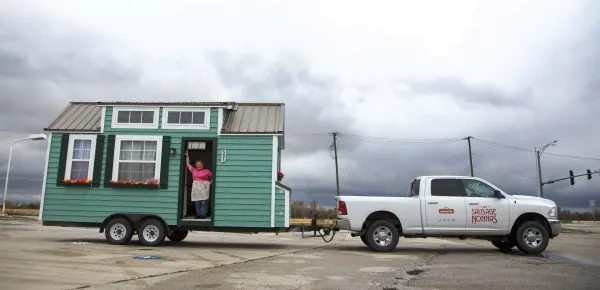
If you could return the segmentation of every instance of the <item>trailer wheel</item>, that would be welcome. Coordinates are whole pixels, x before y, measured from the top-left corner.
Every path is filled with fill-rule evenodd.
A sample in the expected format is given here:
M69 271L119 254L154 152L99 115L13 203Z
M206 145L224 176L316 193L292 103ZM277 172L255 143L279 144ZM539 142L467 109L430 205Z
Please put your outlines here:
M367 231L366 235L366 239L369 246L373 251L380 252L387 252L391 251L395 249L399 240L399 234L397 229L393 222L389 220L377 220L370 225Z
M188 230L174 230L169 234L167 234L167 238L172 241L177 242L184 240L186 238L188 234Z
M107 241L111 244L122 245L129 243L132 237L133 233L133 228L130 222L124 218L118 217L110 220L107 224L105 232L105 237Z
M160 221L154 218L150 218L142 221L139 227L138 233L138 237L141 244L145 246L156 246L162 243L166 236L166 228L164 224Z

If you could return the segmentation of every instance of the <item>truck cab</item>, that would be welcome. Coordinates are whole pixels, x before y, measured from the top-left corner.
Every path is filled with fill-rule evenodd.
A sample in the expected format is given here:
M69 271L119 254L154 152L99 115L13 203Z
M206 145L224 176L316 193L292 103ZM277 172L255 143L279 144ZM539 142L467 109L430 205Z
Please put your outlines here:
M503 249L510 249L516 246L525 253L538 253L545 250L549 240L557 236L560 231L556 203L550 200L532 196L510 195L489 181L477 177L463 176L421 176L411 180L407 197L343 196L338 197L338 227L352 232L359 237L372 249L378 251L389 251L396 247L399 236L412 237L443 237L476 238L490 240L494 246Z

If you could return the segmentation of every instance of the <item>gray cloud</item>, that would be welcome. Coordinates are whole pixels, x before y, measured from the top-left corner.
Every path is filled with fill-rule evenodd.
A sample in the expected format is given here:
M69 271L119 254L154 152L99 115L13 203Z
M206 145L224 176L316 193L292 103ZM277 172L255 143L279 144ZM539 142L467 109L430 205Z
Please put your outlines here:
M299 57L292 54L283 54L270 59L258 54L234 55L224 49L207 54L210 66L227 90L239 93L239 101L285 101L287 109L286 124L287 130L284 166L295 160L306 161L304 171L328 169L309 178L302 172L289 172L285 180L293 189L295 199L314 200L332 206L335 189L333 162L328 153L332 138L325 133L340 130L340 178L342 194L360 194L405 195L409 179L421 175L450 174L469 175L467 141L426 144L408 144L397 141L368 138L357 139L343 134L373 135L357 122L348 106L341 98L348 86L334 76L320 75ZM195 80L185 83L171 80L157 83L139 81L149 72L137 60L118 58L109 41L89 31L78 31L52 20L37 19L33 24L1 14L0 19L0 101L0 152L8 152L8 141L41 129L58 113L68 100L128 100L143 99L180 100L180 96L191 96L185 99L201 99L210 92ZM514 91L492 84L472 84L460 76L425 79L401 78L401 82L409 87L413 98L428 98L432 95L442 95L461 105L462 114L469 116L478 109L490 114L468 118L471 123L485 123L494 117L494 126L487 126L474 130L458 128L457 132L465 136L433 136L429 137L465 137L469 135L528 148L556 139L560 140L558 147L548 151L595 156L600 139L594 126L599 105L600 34L597 25L584 39L569 43L556 44L551 54L540 56L536 75L523 83L522 89ZM475 174L490 180L511 193L533 194L535 189L535 171L533 153L475 141L473 147ZM22 143L16 150L11 181L11 195L20 198L39 196L45 144ZM546 187L547 196L566 206L585 206L588 199L598 197L600 176L596 175L593 180L578 179L576 186L571 187L567 181ZM600 168L597 161L572 159L545 155L543 159L545 179L565 176L570 168L582 173L587 168ZM360 104L378 100L376 85L367 83L355 86ZM161 69L156 80L186 64L176 57L153 64ZM427 126L414 126L406 130L407 138L423 135L434 128ZM437 105L434 98L424 107L411 107L417 114ZM6 157L4 153L0 157L0 182L4 180ZM438 117L445 122L453 122L452 118L442 112ZM386 115L370 115L385 125ZM407 124L419 124L418 120L407 120ZM310 156L322 153L316 161ZM40 31L40 27L54 28Z

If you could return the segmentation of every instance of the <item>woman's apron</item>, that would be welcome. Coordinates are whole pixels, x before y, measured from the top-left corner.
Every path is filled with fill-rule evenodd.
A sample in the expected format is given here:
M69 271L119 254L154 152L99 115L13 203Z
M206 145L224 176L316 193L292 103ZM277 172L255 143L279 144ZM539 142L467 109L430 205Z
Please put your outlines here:
M210 195L210 181L202 180L194 180L192 185L191 198L192 201L207 200L209 199Z

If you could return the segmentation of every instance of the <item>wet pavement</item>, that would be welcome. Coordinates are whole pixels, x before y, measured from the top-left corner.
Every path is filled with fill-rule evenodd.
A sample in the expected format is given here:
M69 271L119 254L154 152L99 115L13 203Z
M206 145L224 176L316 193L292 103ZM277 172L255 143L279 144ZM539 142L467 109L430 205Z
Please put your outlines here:
M0 289L287 289L505 289L528 288L553 289L596 289L600 282L600 234L563 234L551 241L547 252L537 256L526 256L517 251L502 252L494 248L489 242L474 240L418 239L401 239L396 251L389 253L375 253L368 250L359 239L340 232L332 243L326 244L319 238L302 239L299 233L249 235L220 233L191 233L183 244L169 243L157 248L144 248L135 243L127 246L115 246L106 244L102 235L95 229L43 227L36 222L9 221L0 219L0 259L3 263L0 273Z

